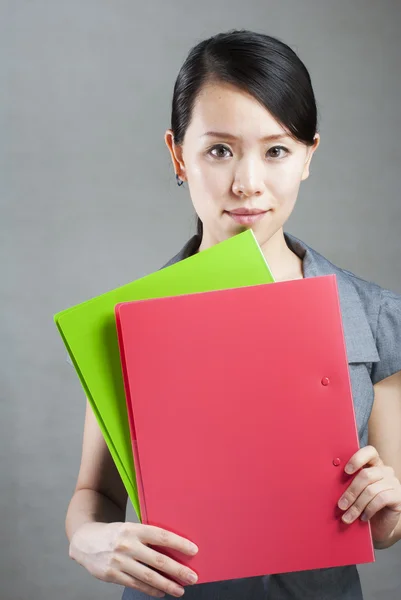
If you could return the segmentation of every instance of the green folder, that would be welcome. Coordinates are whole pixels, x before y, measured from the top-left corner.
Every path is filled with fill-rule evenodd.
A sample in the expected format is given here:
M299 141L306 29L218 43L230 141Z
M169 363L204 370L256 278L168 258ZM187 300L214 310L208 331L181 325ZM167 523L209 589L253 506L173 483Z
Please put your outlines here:
M55 314L54 319L96 418L136 513L140 520L140 511L134 465L115 319L115 305L122 302L148 299L270 283L274 280L252 230L247 230L212 247L163 269Z

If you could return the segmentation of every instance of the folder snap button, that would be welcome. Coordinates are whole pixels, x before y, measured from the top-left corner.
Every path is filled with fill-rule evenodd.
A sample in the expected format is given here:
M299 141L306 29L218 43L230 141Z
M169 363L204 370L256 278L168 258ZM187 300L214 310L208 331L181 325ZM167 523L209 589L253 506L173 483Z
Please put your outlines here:
M339 458L335 458L333 461L333 465L337 467L338 466L341 464L341 460Z
M324 386L328 386L330 382L329 378L327 377L323 377L321 381L322 385Z

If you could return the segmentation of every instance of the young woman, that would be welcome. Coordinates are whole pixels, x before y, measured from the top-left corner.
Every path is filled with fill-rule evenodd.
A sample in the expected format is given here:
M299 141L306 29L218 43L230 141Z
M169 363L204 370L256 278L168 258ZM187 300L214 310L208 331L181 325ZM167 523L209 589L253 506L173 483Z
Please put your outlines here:
M361 448L349 461L344 470L356 474L344 496L338 499L344 522L350 524L360 518L370 521L375 548L387 548L401 539L401 297L337 267L299 240L284 232L283 228L294 207L301 182L308 177L312 157L319 144L316 104L308 71L294 52L285 44L269 36L243 30L223 33L201 42L191 50L179 73L174 90L171 127L165 137L179 186L186 180L198 220L198 232L170 262L176 262L238 233L246 228L252 228L277 281L329 274L337 275L354 401ZM198 551L189 541L156 527L124 522L127 496L89 406L86 415L82 459L76 490L70 503L66 520L66 529L70 544L70 556L97 578L126 586L123 599L130 600L160 597L165 593L171 598L185 595L192 599L360 600L362 595L356 566L325 569L198 585L194 573L149 547L153 545L176 549L190 556ZM170 581L170 575L182 581L182 587ZM297 490L294 494L294 504L298 494L308 492Z

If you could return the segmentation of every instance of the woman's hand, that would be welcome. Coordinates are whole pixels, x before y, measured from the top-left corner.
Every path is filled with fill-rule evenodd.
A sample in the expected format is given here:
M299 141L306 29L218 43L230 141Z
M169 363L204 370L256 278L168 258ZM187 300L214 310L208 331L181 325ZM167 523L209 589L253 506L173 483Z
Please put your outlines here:
M155 597L163 597L165 592L178 598L184 594L184 588L165 577L154 570L160 571L186 585L196 583L197 577L195 573L172 559L152 549L148 545L165 547L179 551L193 557L199 549L189 541L179 536L156 527L132 523L101 523L97 522L86 524L80 527L71 539L70 548L70 557L87 569L92 575L103 581L110 582L133 588Z
M345 473L350 474L357 473L351 484L339 500L338 504L339 508L346 511L341 518L347 524L354 522L359 516L362 520L370 521L373 540L379 543L384 542L391 537L400 519L401 511L401 484L391 467L384 465L376 449L372 446L366 446L354 454L345 467Z

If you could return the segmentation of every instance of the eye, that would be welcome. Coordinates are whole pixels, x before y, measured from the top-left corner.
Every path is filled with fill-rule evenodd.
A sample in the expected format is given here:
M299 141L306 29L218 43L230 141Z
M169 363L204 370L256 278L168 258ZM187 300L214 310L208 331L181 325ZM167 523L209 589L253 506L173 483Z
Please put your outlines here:
M219 159L223 159L227 157L227 155L224 155L224 152L227 152L231 154L231 151L225 146L221 144L219 144L214 146L208 151L208 155L209 154L215 158ZM218 151L215 154L214 151Z
M270 158L276 159L280 159L283 158L289 154L289 150L285 147L283 146L273 146L275 147L270 148L267 154Z

